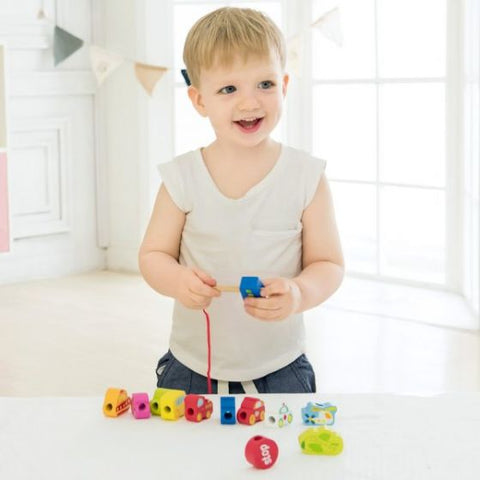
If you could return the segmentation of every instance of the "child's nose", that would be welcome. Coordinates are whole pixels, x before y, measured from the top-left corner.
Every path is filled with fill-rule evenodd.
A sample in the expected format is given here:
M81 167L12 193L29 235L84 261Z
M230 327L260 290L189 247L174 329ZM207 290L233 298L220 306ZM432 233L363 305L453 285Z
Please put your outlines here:
M246 111L254 110L260 106L259 100L255 94L256 93L245 93L240 99L238 106L239 109L243 111L248 110Z

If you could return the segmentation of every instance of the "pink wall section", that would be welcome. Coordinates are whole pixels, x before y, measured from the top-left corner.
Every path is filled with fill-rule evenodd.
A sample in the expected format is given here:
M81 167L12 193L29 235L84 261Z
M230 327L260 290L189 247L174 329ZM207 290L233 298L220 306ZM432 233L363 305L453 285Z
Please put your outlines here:
M4 252L9 250L9 229L8 206L7 176L7 157L6 153L0 151L0 252Z

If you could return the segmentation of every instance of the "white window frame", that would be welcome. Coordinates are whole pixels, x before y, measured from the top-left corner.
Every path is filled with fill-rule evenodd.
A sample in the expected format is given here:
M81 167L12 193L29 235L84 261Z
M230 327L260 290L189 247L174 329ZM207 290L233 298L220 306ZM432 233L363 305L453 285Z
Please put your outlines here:
M464 264L462 291L472 312L480 319L480 201L479 197L480 185L480 44L480 0L465 0L462 4L464 8L461 13L464 27L461 39L464 55L461 70L463 74L462 80L463 122L462 140L461 144L464 164L461 181L462 217L462 224L463 266Z

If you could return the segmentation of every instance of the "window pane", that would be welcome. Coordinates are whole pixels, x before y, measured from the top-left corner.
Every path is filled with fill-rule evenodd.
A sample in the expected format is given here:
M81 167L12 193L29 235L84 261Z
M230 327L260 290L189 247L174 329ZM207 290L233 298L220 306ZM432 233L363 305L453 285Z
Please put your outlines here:
M208 119L200 116L193 107L188 97L186 87L175 88L175 155L204 146L206 146L214 140L214 136L212 128Z
M480 312L480 257L479 259L480 251L480 207L479 209L480 204L478 200L472 203L472 239L473 247L471 253L471 261L475 268L472 274L472 306L476 312Z
M341 3L340 12L340 21L343 40L343 46L339 47L329 39L325 38L318 29L312 29L312 35L313 77L319 79L373 78L375 74L374 0L346 0ZM312 22L316 21L320 16L335 6L332 2L327 6L324 0L313 0Z
M381 77L432 77L445 75L446 37L446 0L377 0L378 10L378 41L379 73Z
M445 240L445 200L444 193L439 191L397 187L382 187L380 191L380 247L381 251L380 272L383 275L422 282L445 283L445 260L444 256Z
M475 250L476 250L473 232L473 227L475 223L473 215L473 203L471 198L468 194L463 196L464 207L463 216L464 214L463 247L466 258L473 259ZM473 296L473 280L475 276L475 270L478 264L476 264L471 261L466 261L464 265L463 274L463 281L464 285L463 290L465 297L471 301Z
M376 198L375 187L370 185L361 185L341 183L332 181L331 186L338 226L344 254L347 271L376 274Z
M375 87L371 85L322 85L314 87L313 102L313 154L328 161L328 174L331 178L376 181L376 128Z
M445 187L445 111L444 86L440 84L430 84L396 84L384 85L380 86L379 107L379 132L380 181L387 182L426 185L441 187Z

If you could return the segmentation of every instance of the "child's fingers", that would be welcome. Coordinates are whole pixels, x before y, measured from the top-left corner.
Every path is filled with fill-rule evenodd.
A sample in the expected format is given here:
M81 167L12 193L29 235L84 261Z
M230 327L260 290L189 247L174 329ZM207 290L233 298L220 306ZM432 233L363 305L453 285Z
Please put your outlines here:
M217 297L221 295L221 292L214 288L209 286L204 283L199 283L194 285L189 288L190 292L194 295L197 295L203 297Z
M195 268L192 270L198 280L190 286L190 291L195 294L207 297L217 297L221 295L221 293L218 289L214 288L216 285L216 280L205 272L199 269Z
M200 309L205 308L209 306L211 302L211 297L200 295L191 292L190 297L191 301L193 304L194 308L196 308Z
M249 314L258 318L270 318L271 312L278 312L282 307L282 302L280 301L280 297L276 297L264 298L259 298L249 297L244 300L244 308Z
M281 278L271 278L269 279L262 280L264 287L260 291L261 296L266 298L276 295L281 295L287 293L289 290L289 286L285 279Z
M208 297L208 298L220 296L220 292L215 288L214 288L217 283L214 279L203 272L199 272L201 276L198 275L197 271L196 271L192 281L189 286L189 289L192 294L199 295L203 297ZM209 284L213 283L213 285Z
M272 320L279 319L281 315L282 310L280 306L271 304L267 309L264 305L253 304L249 302L245 304L245 311L250 315L258 319L263 320ZM251 298L250 301L255 299Z
M199 269L193 267L193 271L200 280L211 287L214 287L216 284L216 280L207 273Z

